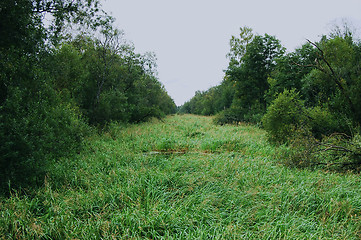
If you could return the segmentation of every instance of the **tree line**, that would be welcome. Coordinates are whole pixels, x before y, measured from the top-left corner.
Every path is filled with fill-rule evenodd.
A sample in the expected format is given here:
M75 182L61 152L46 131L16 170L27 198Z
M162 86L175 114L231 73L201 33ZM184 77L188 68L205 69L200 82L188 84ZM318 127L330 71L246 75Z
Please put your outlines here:
M252 29L245 27L240 28L240 36L230 38L229 65L225 72L225 77L220 85L203 92L197 92L193 98L180 107L179 112L209 115L215 115L215 123L222 124L244 122L257 123L266 130L269 141L274 144L289 146L288 150L283 152L283 158L287 164L299 166L335 166L354 170L359 168L361 161L361 146L360 135L361 113L361 41L355 38L349 24L345 24L340 27L336 27L329 35L325 35L317 42L307 41L300 47L288 53L275 36L254 34Z
M112 121L123 123L135 123L145 121L153 117L160 118L176 111L176 105L157 78L156 59L153 53L137 54L133 45L124 39L124 34L113 26L114 19L103 11L98 0L2 0L0 4L0 159L0 175L1 189L12 187L32 185L43 182L48 165L52 160L71 155L80 151L83 140L96 127L102 128Z

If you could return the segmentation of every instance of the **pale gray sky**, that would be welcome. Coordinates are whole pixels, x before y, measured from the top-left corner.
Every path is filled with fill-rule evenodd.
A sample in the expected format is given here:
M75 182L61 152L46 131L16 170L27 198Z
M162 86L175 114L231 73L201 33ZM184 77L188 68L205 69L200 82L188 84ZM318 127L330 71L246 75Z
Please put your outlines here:
M328 33L333 22L338 19L347 18L356 26L361 26L361 0L180 0L176 1L170 0L103 0L103 9L116 18L116 26L120 29L124 30L126 39L133 42L138 53L153 52L157 55L159 79L164 85L166 89L177 105L181 105L192 97L197 90L206 90L212 86L216 86L222 81L228 62L226 55L229 50L229 40L232 35L238 35L240 26L249 26L257 33L275 35L290 52L304 43L306 38L315 41L319 40L319 36Z

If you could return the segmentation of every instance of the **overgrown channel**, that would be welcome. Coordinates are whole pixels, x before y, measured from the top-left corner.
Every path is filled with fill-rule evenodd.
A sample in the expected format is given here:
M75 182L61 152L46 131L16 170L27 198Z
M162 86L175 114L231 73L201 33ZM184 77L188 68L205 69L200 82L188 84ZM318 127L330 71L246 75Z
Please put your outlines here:
M267 143L264 131L251 125L228 126L215 126L211 118L188 115L167 117L164 122L156 120L146 123L124 127L112 125L106 134L93 136L87 139L85 149L75 158L57 160L45 179L42 188L24 191L13 191L11 196L2 198L0 204L0 236L4 239L32 239L36 238L53 239L212 239L360 239L361 182L358 174L348 174L328 173L322 170L292 169L280 164L276 152L276 148Z

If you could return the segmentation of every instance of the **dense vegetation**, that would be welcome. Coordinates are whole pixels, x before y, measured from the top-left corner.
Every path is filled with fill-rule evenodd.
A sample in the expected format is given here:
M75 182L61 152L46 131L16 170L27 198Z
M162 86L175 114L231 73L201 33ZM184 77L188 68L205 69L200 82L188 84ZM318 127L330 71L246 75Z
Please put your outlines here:
M215 121L220 124L243 122L256 123L264 127L268 134L268 139L274 144L288 144L294 147L287 155L290 164L301 166L316 165L339 166L358 170L361 162L361 144L360 140L361 106L361 41L354 39L353 33L346 23L343 27L338 27L328 36L323 36L319 42L308 41L295 51L287 53L276 37L265 34L264 36L253 34L252 29L246 27L242 28L239 37L232 37L230 41L229 65L223 83L204 92L197 92L195 96L180 108L180 113L190 113L208 115L216 115Z
M54 0L2 0L0 4L0 137L0 190L21 186L32 185L43 181L45 173L51 160L71 155L80 149L83 139L89 132L91 126L103 126L112 121L124 123L141 122L154 117L162 117L175 111L175 105L156 77L155 58L153 54L140 55L134 52L134 47L125 41L122 34L112 26L113 19L101 10L98 0L68 0L64 1Z
M359 239L361 232L360 210L361 202L361 188L359 176L355 174L337 174L316 170L289 168L279 163L276 147L268 143L264 131L252 125L226 126L214 126L211 118L191 115L166 117L163 121L157 120L121 128L118 124L112 124L107 133L87 139L82 154L55 162L52 166L52 173L44 181L44 186L26 195L13 191L10 197L1 199L0 204L0 235L5 239L222 239Z

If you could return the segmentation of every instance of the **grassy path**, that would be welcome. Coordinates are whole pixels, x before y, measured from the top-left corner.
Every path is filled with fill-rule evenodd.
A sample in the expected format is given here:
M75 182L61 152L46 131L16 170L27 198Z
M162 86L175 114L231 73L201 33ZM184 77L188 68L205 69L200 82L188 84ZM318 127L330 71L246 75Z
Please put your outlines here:
M337 174L287 168L276 163L274 147L267 144L263 131L253 126L216 126L212 124L211 118L188 115L167 117L164 122L157 121L126 127L112 126L107 134L91 138L87 142L84 152L74 159L64 159L54 164L52 171L44 182L44 186L28 196L19 195L15 193L9 198L0 200L0 239L33 238L56 239L235 239L361 239L361 183L359 174Z

